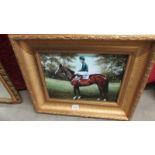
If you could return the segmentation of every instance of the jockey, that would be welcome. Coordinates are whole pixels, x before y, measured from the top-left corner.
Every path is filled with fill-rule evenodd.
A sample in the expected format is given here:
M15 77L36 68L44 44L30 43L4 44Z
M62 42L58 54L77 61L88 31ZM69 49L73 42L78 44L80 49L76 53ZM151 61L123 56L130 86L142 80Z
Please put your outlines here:
M81 78L80 79L78 78L81 77L83 78L81 79L88 79L89 77L88 70L88 66L85 61L85 57L81 56L79 58L82 64L82 66L80 70L76 73L76 77L75 78L79 80L80 80Z

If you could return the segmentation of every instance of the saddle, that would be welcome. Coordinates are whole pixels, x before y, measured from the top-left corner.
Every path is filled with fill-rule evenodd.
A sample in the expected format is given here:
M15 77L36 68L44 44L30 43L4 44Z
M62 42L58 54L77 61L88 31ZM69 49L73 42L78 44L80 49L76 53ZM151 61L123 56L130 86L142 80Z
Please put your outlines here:
M71 81L72 85L80 85L85 86L89 85L91 80L89 79L91 78L85 79L78 78L80 79L75 78Z
M79 75L77 74L74 79L77 80L88 80L90 76L91 75L86 75L82 76L84 75Z

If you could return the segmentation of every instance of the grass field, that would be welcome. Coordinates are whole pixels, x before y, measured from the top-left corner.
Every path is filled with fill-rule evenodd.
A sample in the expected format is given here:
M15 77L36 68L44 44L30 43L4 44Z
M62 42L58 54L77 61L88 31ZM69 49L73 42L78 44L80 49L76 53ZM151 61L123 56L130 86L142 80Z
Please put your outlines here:
M58 98L62 99L63 98L70 99L74 96L73 87L70 83L69 81L57 80L56 79L46 78L46 83L48 91L50 97L54 98ZM94 83L94 85L84 87L80 87L80 91L81 93L82 99L92 100L96 100L98 98L99 94L99 92L97 87ZM115 101L117 100L118 92L119 94L120 83L109 83L109 87L108 100L111 101Z

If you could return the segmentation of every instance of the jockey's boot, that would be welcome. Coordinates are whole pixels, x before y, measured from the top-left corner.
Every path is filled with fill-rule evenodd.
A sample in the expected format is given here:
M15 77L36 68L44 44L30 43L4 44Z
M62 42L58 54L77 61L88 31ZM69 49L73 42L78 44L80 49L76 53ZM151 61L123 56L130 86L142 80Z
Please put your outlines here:
M76 75L74 79L77 80L81 80L81 76L77 75Z

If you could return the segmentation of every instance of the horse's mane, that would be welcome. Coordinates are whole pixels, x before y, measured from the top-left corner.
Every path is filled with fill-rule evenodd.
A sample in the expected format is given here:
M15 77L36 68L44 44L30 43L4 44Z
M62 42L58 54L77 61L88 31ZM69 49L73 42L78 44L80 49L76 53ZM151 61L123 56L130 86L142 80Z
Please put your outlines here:
M72 74L76 73L72 70L68 68L67 68Z
M75 74L75 72L69 68L67 67L65 67L67 70L71 72L71 74Z

